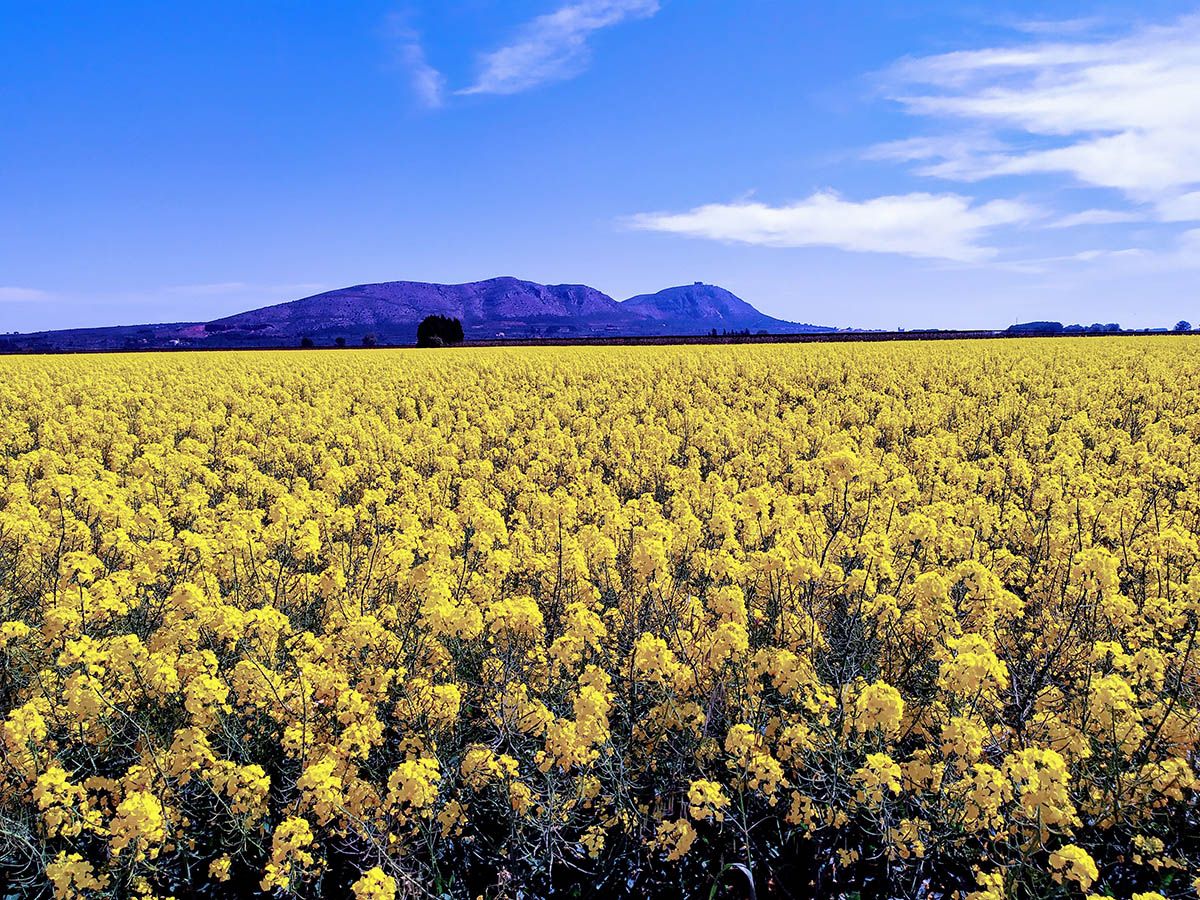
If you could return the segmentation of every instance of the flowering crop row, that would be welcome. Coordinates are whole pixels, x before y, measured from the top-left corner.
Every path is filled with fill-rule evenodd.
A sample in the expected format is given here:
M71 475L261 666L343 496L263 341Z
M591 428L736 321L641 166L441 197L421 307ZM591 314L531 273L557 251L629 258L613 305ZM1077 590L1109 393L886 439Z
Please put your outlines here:
M913 895L993 900L1047 896L1194 897L1200 862L1197 762L1200 679L1200 361L1189 338L875 345L198 354L0 359L0 881L63 898L153 896L539 896L550 893L677 896L753 882L760 896Z

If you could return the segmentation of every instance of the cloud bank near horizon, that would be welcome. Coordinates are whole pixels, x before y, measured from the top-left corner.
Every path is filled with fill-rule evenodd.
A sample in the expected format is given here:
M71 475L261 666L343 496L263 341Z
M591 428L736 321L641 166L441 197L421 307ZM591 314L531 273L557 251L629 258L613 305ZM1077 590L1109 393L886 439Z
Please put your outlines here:
M863 201L848 200L831 191L820 191L799 202L777 206L748 202L707 204L682 213L651 213L632 216L626 223L636 229L769 247L832 247L848 251L886 253L957 262L977 262L993 258L997 251L981 243L985 234L1001 226L1028 222L1038 217L1038 210L1018 201L999 200L978 204L961 195L919 193L877 197Z

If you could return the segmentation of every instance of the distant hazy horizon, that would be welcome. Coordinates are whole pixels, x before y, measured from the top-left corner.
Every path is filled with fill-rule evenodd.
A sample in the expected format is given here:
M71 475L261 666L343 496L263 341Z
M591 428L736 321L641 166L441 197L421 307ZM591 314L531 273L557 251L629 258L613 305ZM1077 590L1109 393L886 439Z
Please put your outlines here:
M10 6L0 38L0 197L0 332L210 319L349 285L394 280L462 283L505 274L546 284L585 283L617 299L696 281L721 285L773 317L842 328L995 327L1036 319L1160 328L1200 316L1200 8L1194 3L851 3L832 8L781 2L731 3L718 0L462 0L249 6L221 1L200 7L68 3Z

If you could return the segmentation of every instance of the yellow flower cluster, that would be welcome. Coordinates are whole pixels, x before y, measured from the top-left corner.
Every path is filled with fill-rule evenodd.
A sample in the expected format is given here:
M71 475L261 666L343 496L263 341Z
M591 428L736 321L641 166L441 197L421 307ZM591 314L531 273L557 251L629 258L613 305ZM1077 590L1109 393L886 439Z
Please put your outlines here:
M367 871L351 886L355 900L395 900L396 894L396 888L395 879L385 874L380 867L376 866Z
M1066 845L1050 853L1049 862L1053 879L1060 883L1068 880L1076 882L1083 890L1087 890L1097 878L1099 873L1094 861L1086 851L1076 845Z
M212 894L249 885L278 896L689 895L735 863L760 886L802 877L819 894L1000 898L1097 894L1192 897L1200 874L1200 778L1200 364L1193 338L899 344L136 355L0 358L0 883L64 898Z

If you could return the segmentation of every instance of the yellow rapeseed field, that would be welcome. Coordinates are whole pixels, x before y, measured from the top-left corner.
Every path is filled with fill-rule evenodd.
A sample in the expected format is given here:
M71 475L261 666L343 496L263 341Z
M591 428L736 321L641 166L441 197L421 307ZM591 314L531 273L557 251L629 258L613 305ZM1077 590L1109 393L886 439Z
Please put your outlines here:
M1199 870L1200 342L1169 337L887 344L132 355L0 359L0 875L12 896L103 897L475 897L746 895L927 897L1194 897Z

